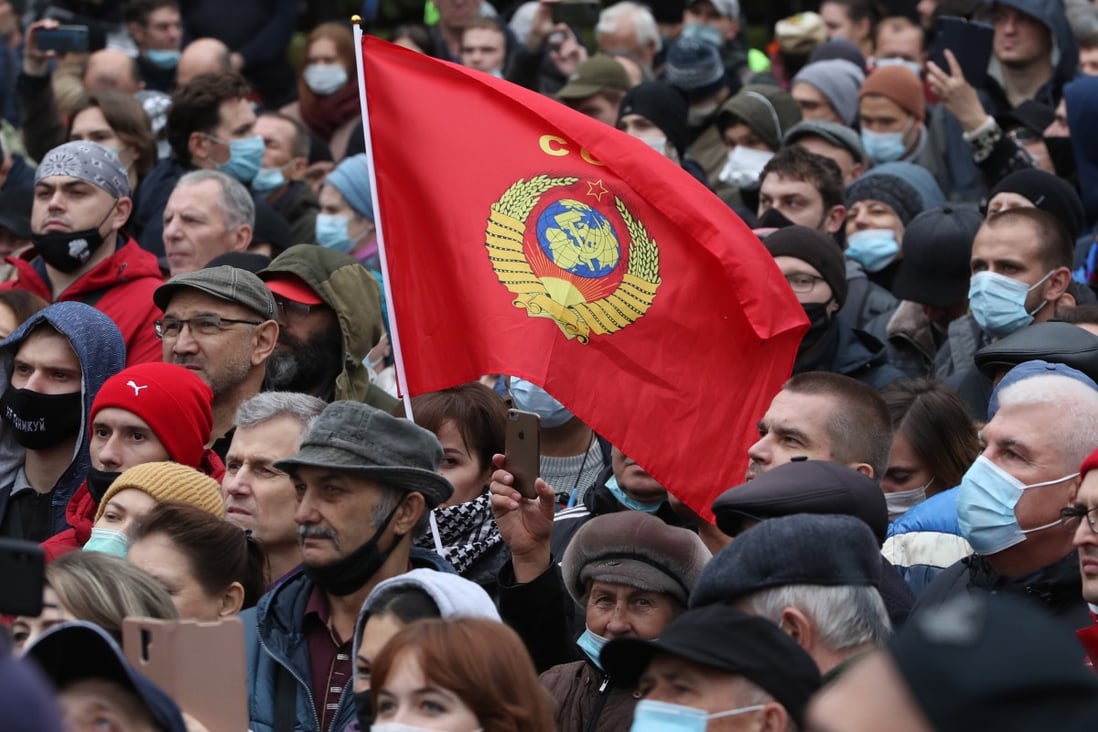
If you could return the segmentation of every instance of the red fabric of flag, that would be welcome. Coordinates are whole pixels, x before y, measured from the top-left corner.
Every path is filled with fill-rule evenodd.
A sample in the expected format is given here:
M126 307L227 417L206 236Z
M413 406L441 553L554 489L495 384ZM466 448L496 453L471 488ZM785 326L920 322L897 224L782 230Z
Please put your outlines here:
M733 211L686 172L642 142L541 95L474 70L432 59L369 36L363 42L365 80L380 211L393 305L410 395L453 386L489 373L513 374L538 383L700 515L711 518L710 502L722 491L741 482L758 420L788 375L808 320L769 253Z

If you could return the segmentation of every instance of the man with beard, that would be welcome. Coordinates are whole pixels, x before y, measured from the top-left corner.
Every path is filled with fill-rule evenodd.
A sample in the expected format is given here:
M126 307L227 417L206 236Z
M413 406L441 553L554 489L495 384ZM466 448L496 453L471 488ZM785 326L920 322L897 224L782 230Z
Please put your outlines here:
M154 291L153 301L165 314L157 323L157 335L162 339L163 361L193 370L213 391L213 448L223 459L229 446L234 417L240 404L260 391L263 381L265 365L279 338L279 328L275 318L275 301L261 280L248 271L226 265L199 270L174 277Z
M295 515L302 552L302 569L285 578L241 616L245 629L250 729L257 731L342 729L354 719L356 702L349 691L354 667L352 641L361 603L379 583L430 561L412 551L411 538L424 527L429 512L450 498L453 486L437 472L444 452L434 433L366 405L341 400L328 406L307 433L296 456L272 464L292 477L298 499ZM437 558L429 566L438 569L443 561Z
M280 327L278 343L267 365L266 389L307 393L328 401L345 400L362 402L389 411L396 401L371 382L365 360L368 353L379 341L383 333L380 288L374 276L359 262L347 254L311 244L302 244L290 248L277 257L260 274L276 300Z

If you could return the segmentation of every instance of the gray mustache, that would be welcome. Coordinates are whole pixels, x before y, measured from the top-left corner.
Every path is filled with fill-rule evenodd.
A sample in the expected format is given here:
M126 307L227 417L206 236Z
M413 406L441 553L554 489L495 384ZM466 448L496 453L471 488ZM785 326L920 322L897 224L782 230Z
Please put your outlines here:
M335 532L328 528L319 526L315 526L299 525L298 530L299 541L308 538L315 538L326 539L332 541L338 551L340 548L340 542Z

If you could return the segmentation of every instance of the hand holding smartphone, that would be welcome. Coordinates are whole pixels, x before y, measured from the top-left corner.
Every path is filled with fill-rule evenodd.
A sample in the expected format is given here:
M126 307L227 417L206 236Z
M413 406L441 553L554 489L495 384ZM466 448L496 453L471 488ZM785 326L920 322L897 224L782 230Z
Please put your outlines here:
M0 538L0 589L0 614L17 616L34 617L41 615L45 580L45 560L43 551L38 543L7 538Z
M530 499L538 497L534 484L540 473L540 417L534 413L510 409L507 414L505 441L506 469L514 476L514 488L524 497Z

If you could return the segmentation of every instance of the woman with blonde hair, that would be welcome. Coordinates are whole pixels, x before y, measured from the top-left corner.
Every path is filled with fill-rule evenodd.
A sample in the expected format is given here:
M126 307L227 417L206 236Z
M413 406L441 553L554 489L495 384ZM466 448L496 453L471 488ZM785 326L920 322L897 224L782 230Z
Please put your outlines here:
M516 633L503 623L477 618L420 620L399 631L380 652L373 665L371 683L374 707L373 732L413 728L451 732L514 732L553 732L551 700L538 682L533 663Z
M163 619L176 619L180 616L168 593L152 576L121 558L98 552L75 552L59 557L47 566L43 594L43 610L37 618L17 617L12 627L12 637L17 649L23 648L54 625L71 620L83 620L95 623L120 643L123 619L130 616Z

